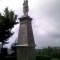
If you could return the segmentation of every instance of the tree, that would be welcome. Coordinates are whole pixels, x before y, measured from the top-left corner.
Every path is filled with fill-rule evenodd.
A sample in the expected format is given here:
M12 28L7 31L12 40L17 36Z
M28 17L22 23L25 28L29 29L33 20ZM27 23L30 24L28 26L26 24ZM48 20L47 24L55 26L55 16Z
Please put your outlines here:
M0 12L0 42L2 42L2 46L8 39L9 38L13 35L13 31L12 33L11 31L15 24L19 23L17 21L16 23L17 15L15 15L14 11L10 10L10 12L7 6L4 11L3 16Z

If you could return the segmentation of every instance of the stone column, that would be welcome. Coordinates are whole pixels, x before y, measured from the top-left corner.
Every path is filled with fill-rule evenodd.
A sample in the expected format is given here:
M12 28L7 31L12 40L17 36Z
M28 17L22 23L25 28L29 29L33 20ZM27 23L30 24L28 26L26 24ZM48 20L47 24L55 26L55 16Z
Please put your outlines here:
M28 16L21 16L23 17L19 18L20 22L20 26L19 29L20 27L19 32L18 38L17 49L17 60L35 60L35 45L33 33L32 29L31 20L33 19Z

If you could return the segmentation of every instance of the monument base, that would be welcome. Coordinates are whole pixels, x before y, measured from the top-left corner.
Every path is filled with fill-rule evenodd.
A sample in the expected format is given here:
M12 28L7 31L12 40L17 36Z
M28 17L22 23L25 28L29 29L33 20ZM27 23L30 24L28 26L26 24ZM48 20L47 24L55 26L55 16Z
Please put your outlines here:
M18 55L17 56L17 60L36 60L35 57L35 47L25 46L19 46L21 47L16 47L18 48L17 51Z
M18 38L18 42L16 46L17 48L17 60L36 60L35 57L35 46L37 45L35 45L33 33L32 28L31 22L32 18L28 16L23 15L20 19L19 17L20 22L20 26Z

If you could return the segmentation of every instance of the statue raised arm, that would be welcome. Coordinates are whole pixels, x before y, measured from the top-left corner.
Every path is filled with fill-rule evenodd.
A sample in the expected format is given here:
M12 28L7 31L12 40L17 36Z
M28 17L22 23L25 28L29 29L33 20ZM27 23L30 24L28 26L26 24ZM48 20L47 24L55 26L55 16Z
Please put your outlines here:
M28 6L28 0L24 0L23 7L23 12L26 17L28 14L29 9Z

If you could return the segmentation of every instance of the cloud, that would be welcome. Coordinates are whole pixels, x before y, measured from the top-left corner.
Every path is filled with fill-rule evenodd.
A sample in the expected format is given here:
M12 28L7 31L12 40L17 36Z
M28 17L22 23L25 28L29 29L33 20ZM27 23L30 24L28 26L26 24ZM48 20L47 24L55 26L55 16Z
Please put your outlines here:
M33 16L35 21L34 20L32 24L33 25L33 31L34 31L35 41L36 41L36 45L37 45L37 47L47 46L50 45L50 46L60 46L60 44L57 41L59 41L60 42L59 40L60 40L60 38L57 37L57 35L59 36L60 35L60 28L59 28L60 27L59 13L60 13L59 6L58 5L60 5L58 4L58 0L49 0L47 1L47 0L45 0L45 2L43 2L44 0L42 0L41 2L38 1L36 3L38 2L38 4L34 6L33 10L35 10L32 12L32 14L30 12L31 16ZM55 37L52 36L52 35L55 35ZM48 38L46 38L46 36L48 36ZM41 41L42 41L42 44L41 44ZM37 6L36 8L35 6ZM49 34L51 34L50 36ZM37 38L39 36L39 38ZM44 39L42 39L43 37ZM42 2L42 3L41 2ZM40 3L41 3L41 4ZM59 34L58 34L59 33ZM45 38L44 37L45 37ZM40 46L41 45L41 46Z

